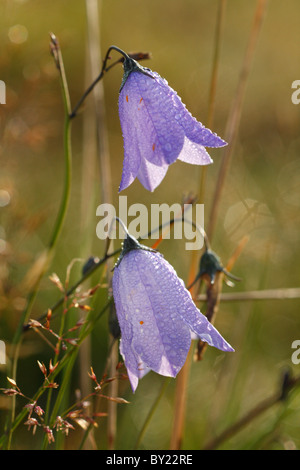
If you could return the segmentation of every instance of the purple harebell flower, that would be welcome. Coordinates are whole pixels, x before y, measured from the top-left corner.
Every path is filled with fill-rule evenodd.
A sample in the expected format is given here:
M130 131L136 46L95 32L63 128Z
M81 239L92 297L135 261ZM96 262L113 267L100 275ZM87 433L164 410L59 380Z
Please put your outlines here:
M227 145L225 141L206 128L191 115L177 94L159 74L143 67L132 58L127 57L124 61L124 74L119 96L119 113L124 142L124 158L122 179L119 189L121 191L128 187L137 177L146 189L152 191L160 184L166 173L169 165L173 163L178 159L187 163L199 165L206 165L212 163L212 160L204 147L221 147Z
M133 237L128 234L124 241L122 253L115 268L112 283L116 311L121 331L120 351L123 357L133 392L137 389L138 382L150 369L161 375L175 377L184 364L191 344L191 337L192 333L210 345L225 351L234 351L216 329L199 310L194 303L190 294L173 268L164 258L161 254L142 245Z

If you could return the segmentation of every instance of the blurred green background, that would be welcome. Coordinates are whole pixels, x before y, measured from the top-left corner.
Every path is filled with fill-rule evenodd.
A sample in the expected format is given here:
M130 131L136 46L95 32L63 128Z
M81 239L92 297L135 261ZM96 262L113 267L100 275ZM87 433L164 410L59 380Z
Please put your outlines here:
M58 74L49 51L49 32L55 33L61 45L72 103L75 104L91 79L87 72L87 26L85 1L0 0L0 79L6 83L6 104L0 105L0 338L9 346L25 303L24 279L35 258L47 244L60 202L64 172L63 149L63 108ZM291 102L292 82L300 78L299 0L271 0L268 5L246 91L238 136L221 202L212 247L226 263L245 234L250 237L232 271L244 280L231 289L224 284L224 292L299 287L300 271L299 235L300 177L300 107ZM292 342L300 338L299 299L221 303L215 325L236 349L235 354L225 355L209 349L204 361L193 363L189 381L183 449L201 449L205 443L278 389L282 371L289 366L295 375L300 374L300 367L291 363ZM115 44L126 51L150 51L153 57L147 65L165 77L197 119L206 124L218 5L218 0L103 0L99 5L100 46L103 57L109 45ZM68 214L50 271L65 279L67 265L74 259L103 255L104 244L96 238L96 208L101 202L101 178L97 157L89 146L89 122L84 114L93 98L89 97L86 106L73 122L72 136L73 154L72 194ZM219 64L219 71L213 130L223 136L240 75L241 66L252 25L256 2L227 0ZM300 447L300 396L294 392L285 411L278 404L222 445L227 449ZM151 372L140 382L136 395L132 394L127 382L120 383L119 395L130 401L130 405L118 405L117 448L132 449L150 407L160 388L163 378ZM199 191L201 169L178 162L170 167L164 181L153 194L148 193L137 180L126 190L128 205L138 202L145 204L182 202L183 195ZM116 208L123 161L123 147L117 103L122 74L122 66L116 66L104 78L106 125L112 174L112 195ZM51 351L35 334L27 333L22 345L18 384L27 396L32 396L43 380L35 361L48 363ZM147 449L168 449L173 416L175 380L171 382L141 444ZM165 240L159 248L183 280L187 281L192 253L184 251L184 241ZM103 370L108 346L107 317L100 320L92 336L91 366L99 373ZM213 164L208 168L205 196L205 221L207 225L222 154L220 150L212 150ZM58 291L45 275L31 317L37 317L60 298ZM40 434L35 439L22 424L14 443L15 448L40 448ZM106 447L106 418L102 418L95 433L97 444L101 449ZM1 433L10 399L0 396ZM76 430L67 438L66 447L75 448L81 431ZM79 368L77 364L72 383L71 401L79 384ZM0 368L0 387L6 387L6 369L3 364ZM77 264L72 272L73 280L78 278L80 269ZM97 300L99 309L107 295L105 291ZM92 279L91 285L98 282L100 274Z

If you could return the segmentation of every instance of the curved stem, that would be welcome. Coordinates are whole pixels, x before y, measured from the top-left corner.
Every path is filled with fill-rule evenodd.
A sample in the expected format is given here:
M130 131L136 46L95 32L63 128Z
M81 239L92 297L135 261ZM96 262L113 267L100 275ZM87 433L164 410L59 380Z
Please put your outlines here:
M193 342L192 342L186 361L184 365L180 371L177 377L176 384L175 401L174 408L174 416L172 429L172 433L170 443L170 450L180 450L181 448L183 437L186 411L187 391L187 385L191 368L193 356Z
M55 36L51 33L51 42L52 52L58 69L60 74L65 115L64 134L65 179L63 193L59 212L55 223L53 232L50 241L42 259L39 259L40 264L39 271L34 284L28 297L26 307L23 312L13 339L12 343L14 351L14 357L12 362L11 377L16 381L18 357L22 339L23 325L28 322L41 280L45 273L52 258L65 218L68 206L70 196L71 180L71 140L70 131L71 129L69 115L71 109L69 93L62 56L58 42ZM11 424L14 420L15 414L15 397L13 397L12 411L11 416ZM12 435L11 430L9 436L8 447L10 447Z
M219 68L219 60L221 47L223 27L224 23L225 17L226 4L227 0L219 0L219 4L218 8L216 29L215 34L214 51L212 73L210 83L209 98L208 113L206 122L206 126L212 130L215 105L217 85L218 74ZM201 167L200 188L199 194L199 198L200 202L204 203L206 177L208 169L206 165Z
M143 426L140 432L134 448L134 451L138 449L146 431L149 424L157 408L159 403L165 392L168 385L169 385L171 379L172 378L169 377L165 378L165 379L160 391L149 412L147 416Z
M108 61L111 50L114 50L120 53L124 58L125 59L129 59L129 58L128 54L121 49L116 46L112 45L107 51L104 59L102 68L100 73L84 93L78 102L75 106L73 110L69 115L71 119L75 117L76 116L79 109L85 100L86 98L94 88L97 83L101 80L105 72L106 72L112 67L121 61L119 61L119 60L113 63L110 67L106 68L107 61Z

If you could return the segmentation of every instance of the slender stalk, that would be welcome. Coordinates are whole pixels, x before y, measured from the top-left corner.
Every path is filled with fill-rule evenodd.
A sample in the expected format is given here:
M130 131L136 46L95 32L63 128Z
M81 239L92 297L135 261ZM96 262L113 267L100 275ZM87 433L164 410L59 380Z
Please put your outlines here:
M55 353L53 362L53 366L55 366L58 362L61 343L61 339L64 332L67 308L67 297L66 294L64 298L63 315L62 313L60 324L58 336L59 336L59 339L55 349ZM50 411L51 401L53 391L54 390L50 388L48 392L46 407L44 421L45 419L45 423L48 423ZM43 446L44 450L47 447L48 443L46 435L44 435ZM63 378L65 379L66 374ZM59 400L56 400L56 404L57 402ZM60 390L61 392L61 387Z
M164 394L170 382L170 377L166 377L162 385L161 389L157 397L151 407L145 421L141 430L138 436L136 443L133 450L137 450L139 448L142 441L144 437L146 431L155 412L160 402L160 401Z
M176 384L176 388L174 408L174 416L171 439L170 442L170 450L177 450L181 448L183 438L184 430L185 417L187 396L187 385L189 377L192 362L193 354L193 342L189 352L186 361L184 365L180 371L177 377Z
M255 53L258 40L266 10L268 0L258 0L256 7L254 19L249 38L243 62L241 70L238 84L230 114L228 120L225 135L225 139L228 143L224 150L212 205L207 233L211 241L216 223L218 210L220 205L221 195L224 188L226 178L228 173L233 152L239 128L246 88L248 81Z
M103 83L98 87L93 89L93 94L97 126L98 152L100 164L100 174L101 184L102 202L112 204L113 201L112 192L110 158L108 140L108 135L106 127L106 119L104 93ZM86 0L87 21L88 25L89 41L91 52L91 71L94 76L98 64L102 62L101 55L101 39L99 19L99 14L103 2L95 0ZM108 427L107 431L108 435L108 448L113 450L116 432L117 403L113 401L108 401L108 420L107 418ZM115 341L111 349L110 361L110 374L112 377L115 372L118 361L118 346ZM125 58L129 58L127 54L116 46L111 46L108 50L104 60L102 70L99 77L101 78L105 70L110 51L114 50L118 52ZM117 380L110 383L110 389L109 393L112 397L117 396L118 384ZM113 265L110 260L108 260L107 279L108 286L111 286L112 274L111 272ZM110 239L111 248L113 249L113 243Z
M80 286L101 266L105 263L108 259L113 257L121 252L121 248L109 254L105 254L102 259L96 260L94 264L87 272L83 274L77 282L71 287L67 291L66 296L67 298L71 296L76 290ZM52 314L64 303L65 298L63 295L51 308ZM38 319L41 323L45 318L47 316L47 312L44 312ZM30 323L25 323L22 328L25 333L30 327ZM53 319L56 315L51 315Z
M221 192L223 187L228 170L234 144L238 129L245 89L254 53L257 40L265 10L267 0L258 0L253 27L251 31L248 45L242 69L235 101L233 106L231 115L229 117L225 139L229 144L225 149L223 156L219 177L216 187L211 214L209 220L209 227L207 232L208 238L211 241L216 219L217 211L219 205ZM185 393L188 375L187 371L183 371L183 378L177 383L176 392L176 398L175 403L178 403L175 409L175 416L171 444L171 449L179 449L182 441L184 421L183 420L185 412L185 401L181 398ZM208 286L206 294L207 303L207 315L210 321L213 323L219 304L222 285L221 281L222 277L220 274L217 281L214 286ZM211 84L210 106L209 118L211 121L213 116L217 63L216 62L214 66ZM217 32L217 43L220 39L225 9L225 2L219 5L219 17ZM202 358L206 348L206 343L199 341L197 354L198 360ZM202 174L201 189L201 197L203 197L204 191L204 183L205 175ZM216 46L214 60L218 62L218 46ZM188 362L186 368L190 367Z
M39 271L37 275L31 291L28 296L26 307L22 314L12 342L14 355L12 363L11 377L16 381L17 370L17 366L22 339L23 325L28 322L41 280L47 270L52 258L65 218L69 202L71 185L71 164L72 160L71 153L71 126L69 116L71 109L69 93L62 56L58 41L55 36L51 33L51 43L52 51L57 67L59 71L62 90L62 94L65 114L64 131L64 147L65 169L65 176L64 187L60 207L49 243L43 258L39 264ZM15 397L13 397L11 420L11 424L14 420L15 414ZM10 448L12 435L10 431L8 446Z
M174 417L170 445L171 450L180 449L183 437L186 400L186 391L189 374L193 356L191 349L190 349L188 357L183 367L178 376L176 383ZM226 0L219 0L215 37L213 63L212 73L210 83L207 123L207 127L211 128L213 123L218 74L220 53L223 27L225 16ZM191 293L194 298L196 295L196 286L191 284L195 277L196 263L196 252L192 253L188 285L191 285ZM205 192L205 185L207 170L207 166L202 166L201 171L199 198L200 202L204 202ZM209 246L209 238L205 233L205 243L207 249Z
M252 409L238 420L227 428L215 438L206 444L204 448L206 450L210 450L215 449L221 445L225 441L232 437L245 427L252 421L275 405L283 402L286 398L286 394L292 389L299 385L300 381L300 377L296 377L295 379L291 379L289 384L286 390L283 389L267 398L261 402Z
M67 290L66 297L68 297L75 292L77 288L81 285L101 266L109 259L114 257L121 252L121 248L119 248L108 254L106 249L104 256L100 259L96 260L93 266L86 272L85 272L75 284ZM159 231L167 225L171 226L176 222L182 222L182 217L177 219L172 219L164 224L160 224L155 230L151 230L146 234L140 237L138 240L142 240L158 231ZM200 226L191 221L191 224L203 235L205 245L208 249L209 243L206 234ZM52 314L63 304L65 297L61 297L51 308ZM45 311L38 319L38 321L43 321L47 314ZM29 323L23 325L22 330L27 331L31 325ZM152 247L154 250L162 240L162 236ZM191 279L194 279L194 275ZM51 316L54 318L54 315Z
M212 73L210 83L209 97L208 112L206 123L208 128L212 129L214 115L216 95L219 67L220 56L222 39L222 35L225 18L225 13L227 0L219 0L219 4L218 8L216 28L215 35L214 50L213 61ZM205 165L201 167L200 189L199 196L200 203L204 202L206 176L207 174L207 166Z
M95 206L94 202L99 198L98 190L99 186L98 163L98 152L97 131L98 123L95 118L98 96L101 92L101 87L93 89L92 95L94 99L87 102L83 115L83 143L82 160L81 183L81 239L82 237L81 247L82 253L91 252L93 233L90 227L92 226L94 218ZM101 60L99 53L99 44L100 40L98 16L97 5L95 7L95 0L85 0L86 18L86 62L85 79L87 85L91 83L92 77L96 76ZM79 375L80 393L84 396L89 394L92 389L91 381L86 381L86 372L89 368L91 364L92 336L88 336L80 348L79 357ZM92 440L90 435L89 441L85 441L84 446L85 451L91 449L91 445ZM94 433L94 427L90 426L91 433ZM92 408L92 403L88 408Z
M282 289L273 289L257 290L245 292L225 293L220 293L220 302L243 301L269 300L277 300L296 299L300 298L300 288L286 288ZM206 301L206 294L201 294L196 297L196 300L201 301Z
M102 68L100 73L84 93L78 102L75 106L73 110L70 114L70 119L74 118L77 114L78 111L87 97L94 89L98 82L102 79L105 72L106 72L112 67L118 63L122 60L118 60L112 64L108 67L106 67L107 62L109 58L109 55L112 50L114 50L121 54L124 58L128 58L129 56L122 50L116 46L112 45L108 49L103 62ZM95 20L99 17L95 17L94 20ZM99 56L100 54L100 48L99 50ZM101 63L101 60L100 62L97 63Z
M68 365L74 356L76 357L80 346L86 337L91 334L91 332L95 326L98 321L111 305L112 299L111 297L99 313L95 316L92 311L88 314L88 318L82 328L76 345L71 347L62 358L59 362L57 367L50 375L48 378L53 381L58 374L66 367L68 367ZM11 429L12 433L16 430L23 420L28 412L27 408L23 408L12 424ZM48 389L43 384L37 391L33 397L31 401L37 401ZM4 446L6 441L9 437L5 434L0 437L0 449Z
M72 164L71 141L71 121L69 117L71 110L71 105L68 86L62 55L57 39L52 34L51 38L55 48L55 52L57 53L57 64L60 75L62 90L62 94L64 106L65 119L64 122L64 140L65 174L64 186L62 199L59 212L57 217L52 236L50 240L49 247L51 250L55 246L62 229L65 218L70 197L71 189Z

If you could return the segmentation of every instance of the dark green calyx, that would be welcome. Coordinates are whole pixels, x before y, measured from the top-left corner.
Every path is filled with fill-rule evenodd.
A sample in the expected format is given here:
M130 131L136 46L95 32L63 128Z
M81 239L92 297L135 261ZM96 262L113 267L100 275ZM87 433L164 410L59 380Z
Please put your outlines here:
M133 250L142 250L154 252L156 251L144 245L140 244L136 238L132 236L127 233L126 237L124 240L121 253L117 261L116 266L117 267L118 267L121 261L126 254Z
M82 275L86 275L87 273L91 271L97 266L99 262L99 258L91 256L85 263L83 267L82 268Z
M241 281L241 279L237 277L230 273L223 267L219 257L211 250L207 250L202 256L200 262L200 268L198 278L204 275L209 276L211 284L214 284L217 272L222 272L229 278L236 281Z
M207 250L202 256L200 262L200 266L199 277L203 276L204 275L208 275L210 279L212 284L214 283L216 275L217 272L221 272L223 271L223 267L218 256L212 251L211 250Z
M122 81L121 86L119 91L121 92L121 91L125 84L131 72L138 72L148 76L154 79L154 77L150 74L151 70L142 66L135 60L129 57L125 58L123 64L124 72Z

